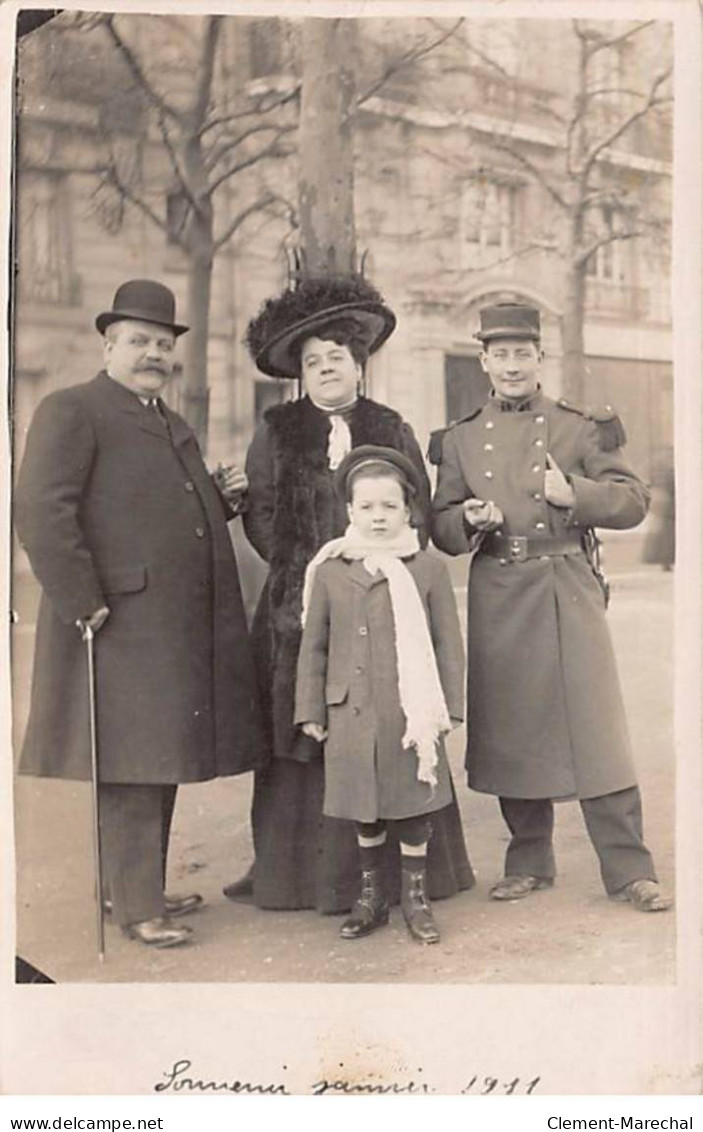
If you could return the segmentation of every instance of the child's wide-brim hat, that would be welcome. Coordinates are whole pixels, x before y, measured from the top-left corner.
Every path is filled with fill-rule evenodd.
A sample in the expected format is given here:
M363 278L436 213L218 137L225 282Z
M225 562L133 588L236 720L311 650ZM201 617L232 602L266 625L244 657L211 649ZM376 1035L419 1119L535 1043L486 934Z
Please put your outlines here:
M395 315L385 303L380 293L360 275L349 274L337 276L310 276L302 280L295 290L289 290L265 302L259 312L249 323L245 340L258 369L269 376L287 379L300 378L300 347L306 338L325 336L326 329L339 322L354 322L370 355L377 351L392 333L396 324Z
M395 449L374 445L362 445L353 449L343 458L335 472L335 488L341 498L346 499L350 482L365 468L371 468L375 465L389 465L396 470L407 485L412 495L416 496L422 493L423 484L420 472L413 462L403 453Z

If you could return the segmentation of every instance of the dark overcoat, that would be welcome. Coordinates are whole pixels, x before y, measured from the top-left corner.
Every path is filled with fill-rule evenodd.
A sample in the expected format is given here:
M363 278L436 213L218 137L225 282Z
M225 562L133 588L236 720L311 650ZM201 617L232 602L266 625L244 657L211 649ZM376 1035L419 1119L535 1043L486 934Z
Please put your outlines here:
M31 710L19 768L26 773L84 780L90 773L86 652L75 623L106 604L111 614L95 639L98 736L101 781L116 783L172 783L200 781L253 769L265 761L267 753L236 566L227 527L225 504L204 465L194 434L180 416L165 408L166 421L127 389L102 372L92 381L53 393L40 404L30 429L15 496L15 526L43 591L37 627Z
M327 455L330 418L306 397L268 409L250 447L246 465L249 482L248 510L244 517L247 536L270 568L254 620L253 641L264 709L272 728L273 760L255 779L252 820L256 858L253 901L264 908L316 908L324 914L348 910L358 894L359 863L356 839L352 822L323 816L324 767L319 744L299 733L294 723L295 680L302 631L300 622L304 574L309 561L324 543L343 534L348 522L345 506L336 493ZM420 470L424 487L415 519L421 534L429 508L429 484L422 454L412 431L396 411L362 396L345 414L353 446L373 444L400 449ZM475 882L467 857L456 800L436 815L427 864L431 896L447 896Z
M400 702L394 620L388 582L382 573L370 574L361 562L340 559L326 561L317 569L299 658L296 703L296 722L314 721L328 728L325 746L325 814L365 822L409 817L438 810L452 802L450 777L443 740L438 743L437 785L434 789L417 778L418 759L415 751L402 749L406 720ZM404 561L418 589L430 631L440 680L450 718L464 719L464 656L456 602L445 564L435 555L422 551Z
M469 586L467 763L470 785L477 790L508 797L526 798L595 797L628 788L636 782L615 660L606 621L604 597L584 551L569 556L507 561L478 552L471 565ZM494 500L504 514L503 534L528 537L580 535L595 527L627 529L643 521L648 505L648 490L630 467L617 440L617 418L598 420L564 402L557 402L539 392L518 410L494 397L475 415L449 429L444 437L433 509L432 535L437 546L453 555L467 551L469 533L462 514L463 501L472 497ZM576 498L572 509L557 508L545 502L544 491L547 452L570 479Z

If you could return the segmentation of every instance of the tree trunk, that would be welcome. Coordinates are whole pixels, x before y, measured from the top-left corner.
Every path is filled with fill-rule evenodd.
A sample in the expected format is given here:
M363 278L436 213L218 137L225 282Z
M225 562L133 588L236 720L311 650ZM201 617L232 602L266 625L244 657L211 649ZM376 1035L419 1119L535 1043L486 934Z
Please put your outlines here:
M299 144L300 150L299 212L306 273L341 273L354 270L356 260L354 210L354 163L352 117L354 82L351 64L355 54L350 38L354 33L354 21L340 19L311 19L303 22L303 74Z
M210 300L213 264L212 251L192 252L188 263L187 302L190 331L185 336L185 353L183 393L183 415L195 433L204 452L206 447L208 424L209 396L207 359L208 345Z
M583 402L585 390L584 323L586 279L584 267L572 265L568 268L565 283L565 293L562 323L563 368L563 396L578 402Z

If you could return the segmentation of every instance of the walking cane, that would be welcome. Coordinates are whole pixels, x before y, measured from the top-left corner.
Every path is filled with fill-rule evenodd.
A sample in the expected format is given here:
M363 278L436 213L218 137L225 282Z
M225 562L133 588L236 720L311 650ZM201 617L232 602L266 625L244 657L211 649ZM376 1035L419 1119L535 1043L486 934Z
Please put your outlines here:
M94 653L94 631L91 625L82 621L76 622L86 645L88 670L90 747L93 832L93 853L95 880L95 892L97 915L97 939L99 959L103 962L105 953L100 836L99 805L99 777L96 712Z

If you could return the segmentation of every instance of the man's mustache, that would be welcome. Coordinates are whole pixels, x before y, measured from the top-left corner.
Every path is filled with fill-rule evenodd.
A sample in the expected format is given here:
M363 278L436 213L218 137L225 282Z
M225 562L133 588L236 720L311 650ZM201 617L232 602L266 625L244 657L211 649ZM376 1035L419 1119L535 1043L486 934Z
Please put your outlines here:
M164 367L157 364L151 364L149 365L144 365L137 367L136 372L140 373L143 372L153 372L155 371L165 376L168 376L168 370Z

